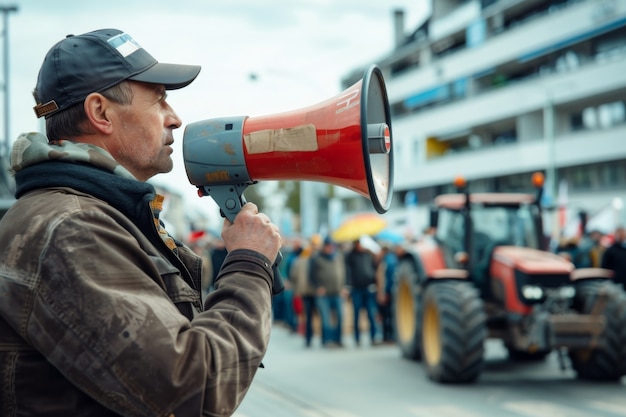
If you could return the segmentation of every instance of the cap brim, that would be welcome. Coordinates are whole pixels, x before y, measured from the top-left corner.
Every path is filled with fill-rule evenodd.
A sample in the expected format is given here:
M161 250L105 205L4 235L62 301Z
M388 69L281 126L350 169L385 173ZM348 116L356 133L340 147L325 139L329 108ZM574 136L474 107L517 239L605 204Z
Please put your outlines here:
M161 63L157 63L145 71L128 78L130 80L156 84L163 84L167 90L179 89L188 85L196 78L200 71L201 67L194 65L185 65Z

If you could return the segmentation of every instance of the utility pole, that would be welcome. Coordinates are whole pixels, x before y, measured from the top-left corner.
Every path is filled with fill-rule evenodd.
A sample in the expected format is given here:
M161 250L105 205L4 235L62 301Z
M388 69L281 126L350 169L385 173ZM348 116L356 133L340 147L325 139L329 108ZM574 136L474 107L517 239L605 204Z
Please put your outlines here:
M12 180L8 178L7 170L10 164L10 127L9 80L9 35L8 22L9 14L18 11L17 5L0 5L0 11L3 16L2 39L3 37L3 80L2 86L4 102L4 119L3 123L4 129L4 136L2 144L2 149L0 149L0 170L1 168L0 179L5 184L0 184L0 198L4 196L2 194L12 195L14 190L13 184ZM0 209L4 209L2 206Z
M9 13L17 12L19 8L15 5L0 5L0 11L3 15L3 28L2 32L3 42L3 81L4 104L4 147L3 151L4 157L8 160L10 153L10 142L9 103L9 38L8 21Z

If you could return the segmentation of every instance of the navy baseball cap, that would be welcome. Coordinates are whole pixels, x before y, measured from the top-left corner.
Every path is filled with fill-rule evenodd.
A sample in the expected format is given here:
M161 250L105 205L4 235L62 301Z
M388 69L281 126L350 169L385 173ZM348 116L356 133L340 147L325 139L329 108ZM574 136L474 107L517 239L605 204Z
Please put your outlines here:
M147 52L129 35L117 29L102 29L80 35L69 35L52 47L46 56L40 69L34 94L37 104L34 108L37 117L48 117L84 100L90 93L103 91L125 80L131 80L164 85L167 90L179 89L188 85L197 77L201 67L194 65L184 65L160 63Z

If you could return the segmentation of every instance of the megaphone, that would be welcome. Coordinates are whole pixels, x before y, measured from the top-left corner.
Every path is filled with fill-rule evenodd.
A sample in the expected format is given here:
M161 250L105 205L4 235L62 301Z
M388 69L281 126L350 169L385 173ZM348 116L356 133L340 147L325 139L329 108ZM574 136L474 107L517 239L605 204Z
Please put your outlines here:
M183 156L187 175L191 184L196 185L200 196L211 196L219 206L222 214L232 222L245 202L243 192L250 185L263 180L296 180L324 182L352 190L371 200L376 211L382 214L389 209L393 192L393 156L390 112L385 84L381 71L376 65L372 65L365 71L362 79L335 97L306 108L277 114L257 117L240 116L210 119L188 124L185 129L183 139Z

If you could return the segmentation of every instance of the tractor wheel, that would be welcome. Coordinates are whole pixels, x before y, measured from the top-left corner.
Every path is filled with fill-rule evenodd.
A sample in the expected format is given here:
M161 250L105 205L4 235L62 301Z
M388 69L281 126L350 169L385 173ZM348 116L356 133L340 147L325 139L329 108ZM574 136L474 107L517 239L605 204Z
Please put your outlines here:
M393 300L393 318L394 330L396 342L400 348L403 357L414 360L419 360L421 357L421 346L420 315L418 309L418 275L414 263L405 259L399 263L396 270Z
M470 282L460 281L433 281L426 289L423 300L422 347L423 357L428 374L431 379L438 382L462 383L475 381L482 371L484 362L484 343L487 337L486 316L483 303L476 288Z
M626 370L626 295L621 287L609 282L595 281L580 282L576 287L577 292L574 302L574 308L582 314L590 314L593 309L599 294L606 293L608 297L605 304L604 309L601 313L605 320L605 326L602 336L605 345L600 348L574 349L570 350L569 354L573 367L579 378L594 380L619 380Z

